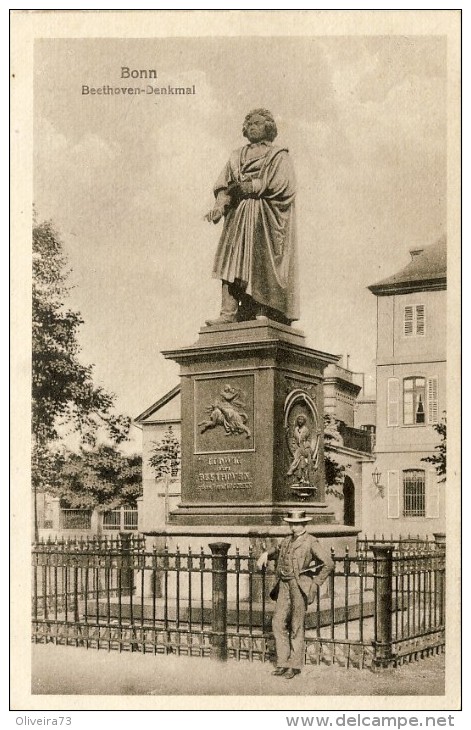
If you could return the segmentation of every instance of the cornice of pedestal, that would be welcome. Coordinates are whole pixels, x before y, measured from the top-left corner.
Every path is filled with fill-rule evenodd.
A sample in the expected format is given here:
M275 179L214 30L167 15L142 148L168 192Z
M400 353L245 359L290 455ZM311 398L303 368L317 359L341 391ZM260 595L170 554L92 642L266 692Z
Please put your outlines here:
M198 341L194 344L177 349L163 351L164 358L176 361L181 364L187 364L204 360L225 358L238 359L254 356L263 356L275 358L279 355L287 355L302 358L311 362L323 369L329 364L338 362L339 356L313 349L305 345L305 336L300 330L274 322L264 317L254 321L205 327L201 329Z

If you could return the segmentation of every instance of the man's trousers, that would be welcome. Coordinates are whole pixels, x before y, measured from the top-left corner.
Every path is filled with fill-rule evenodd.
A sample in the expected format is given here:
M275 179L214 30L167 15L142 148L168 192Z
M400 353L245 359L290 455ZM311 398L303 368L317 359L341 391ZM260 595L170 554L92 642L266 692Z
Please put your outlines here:
M276 643L277 667L283 667L301 669L304 664L304 632L306 609L306 599L299 588L295 579L285 581L281 580L279 584L279 591L272 623L272 628Z

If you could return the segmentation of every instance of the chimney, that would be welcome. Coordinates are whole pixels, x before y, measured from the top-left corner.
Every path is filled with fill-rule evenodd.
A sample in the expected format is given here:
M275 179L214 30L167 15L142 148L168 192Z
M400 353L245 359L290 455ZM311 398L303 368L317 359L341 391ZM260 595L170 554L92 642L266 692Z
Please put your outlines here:
M416 258L419 255L424 251L424 247L422 246L418 246L410 249L409 252L411 256L412 259Z

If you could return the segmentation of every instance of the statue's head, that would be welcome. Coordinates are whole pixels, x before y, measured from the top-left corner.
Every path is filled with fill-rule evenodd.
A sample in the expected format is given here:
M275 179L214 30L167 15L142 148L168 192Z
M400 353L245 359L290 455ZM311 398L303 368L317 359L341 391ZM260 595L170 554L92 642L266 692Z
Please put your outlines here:
M303 414L301 414L297 416L296 422L298 427L301 427L306 424L307 420L306 416Z
M248 138L251 141L260 141L264 140L273 141L277 135L277 129L275 121L271 112L266 109L261 108L250 111L245 118L242 131L244 137ZM250 128L250 123L251 121L258 124L258 126L262 125L262 130L259 135L258 131L255 135L255 130ZM254 139L255 136L260 137L260 138Z

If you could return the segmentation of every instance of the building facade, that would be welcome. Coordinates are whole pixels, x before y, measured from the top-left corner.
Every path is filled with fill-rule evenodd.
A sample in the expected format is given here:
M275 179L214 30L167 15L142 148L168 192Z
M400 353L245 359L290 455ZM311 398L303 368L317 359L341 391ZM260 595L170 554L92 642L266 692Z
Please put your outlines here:
M434 427L441 421L446 410L446 240L442 238L430 247L411 249L411 259L408 265L396 274L369 287L377 299L376 421L375 476L364 473L362 529L369 535L382 533L395 536L407 534L423 536L445 531L445 484L439 482L434 465L422 460L434 454L440 439Z
M153 404L135 419L134 424L142 429L142 458L143 494L139 511L139 531L148 532L166 525L168 521L168 513L181 502L181 481L180 470L169 468L167 473L156 479L156 473L149 461L156 448L167 438L181 440L181 405L180 386L178 385Z

